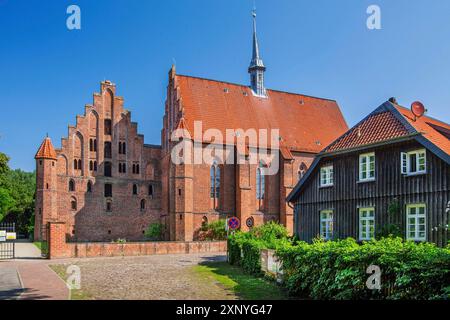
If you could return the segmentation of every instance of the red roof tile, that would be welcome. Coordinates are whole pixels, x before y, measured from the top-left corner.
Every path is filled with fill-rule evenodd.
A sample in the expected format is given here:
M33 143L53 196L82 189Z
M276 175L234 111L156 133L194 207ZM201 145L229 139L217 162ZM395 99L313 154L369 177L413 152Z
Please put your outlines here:
M46 137L39 148L39 149L35 156L35 159L52 159L56 160L57 159L57 155L53 146L50 138Z
M268 98L262 98L254 96L250 88L246 86L186 76L176 75L176 81L181 94L184 116L189 128L194 128L194 121L202 121L203 132L208 129L213 128L220 130L225 138L227 129L241 129L245 130L252 129L279 129L286 148L295 151L300 151L316 153L346 131L348 127L338 106L335 101L302 95L271 90L267 90Z
M410 110L400 106L396 105L396 108L400 113L416 131L422 134L422 136L428 140L439 148L448 155L450 155L450 141L449 137L450 131L450 125L435 119L425 116L418 118L415 117Z
M370 115L325 149L324 152L331 152L343 150L385 141L409 135L407 128L389 111L383 111L385 112L375 113Z

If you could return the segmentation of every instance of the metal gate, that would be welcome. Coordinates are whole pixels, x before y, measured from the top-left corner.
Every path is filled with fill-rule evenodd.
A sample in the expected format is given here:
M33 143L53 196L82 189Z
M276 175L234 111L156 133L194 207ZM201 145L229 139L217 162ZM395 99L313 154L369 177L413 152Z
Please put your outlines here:
M7 239L9 238L11 233L15 233L15 223L0 223L0 260L5 259L14 259L15 257L15 237L14 235L14 239Z

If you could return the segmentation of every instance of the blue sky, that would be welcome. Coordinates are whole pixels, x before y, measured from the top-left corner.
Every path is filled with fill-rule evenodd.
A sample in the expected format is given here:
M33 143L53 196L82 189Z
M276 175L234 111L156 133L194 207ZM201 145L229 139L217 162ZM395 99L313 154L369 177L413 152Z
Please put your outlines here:
M99 91L99 82L107 78L118 85L118 94L124 96L126 107L132 111L133 120L139 122L139 132L145 135L145 143L159 143L167 81L167 73L174 60L180 73L245 84L249 82L247 71L251 53L251 14L254 0L70 0L0 0L0 151L9 154L12 168L34 169L34 154L47 132L56 146L60 146L60 138L67 135L67 124L75 124L75 115L82 114L84 105L92 102L92 93ZM266 86L270 88L336 99L349 125L354 124L392 95L402 104L408 107L414 99L424 102L431 116L450 123L450 0L421 1L417 0L347 0L343 1L257 0L259 41L266 68ZM368 30L366 26L366 9L372 3L381 7L382 30ZM66 27L66 8L74 3L81 8L81 30L69 31Z

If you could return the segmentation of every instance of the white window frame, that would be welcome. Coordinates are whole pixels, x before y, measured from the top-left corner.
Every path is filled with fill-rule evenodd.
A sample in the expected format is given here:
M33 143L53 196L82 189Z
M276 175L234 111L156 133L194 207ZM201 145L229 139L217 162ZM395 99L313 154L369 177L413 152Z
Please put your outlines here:
M375 238L375 207L360 207L362 208L358 208L359 216L359 239L360 241L364 241L371 240ZM374 222L372 223L373 229L373 234L371 235L370 229L371 225L370 222ZM367 216L363 217L364 212L365 213L371 213L371 216ZM367 236L363 236L363 233L367 234L365 235Z
M373 181L375 180L376 172L376 159L375 154L376 153L372 152L371 153L367 153L359 155L359 181L363 182L364 181ZM370 160L372 156L373 158L373 177L370 177L370 172L371 172L370 168L371 162ZM364 172L363 167L363 160L365 160L366 169ZM363 178L363 177L363 173L365 173L367 177Z
M401 152L401 173L407 175L412 175L425 174L427 171L427 156L426 149L419 149L414 151L406 152ZM410 160L412 155L416 155L416 171L411 171L411 160ZM421 170L419 170L420 162L419 164L421 157L424 161L423 166L425 167ZM422 155L422 157L419 156Z
M320 168L320 172L319 177L320 182L319 183L320 187L326 187L333 186L334 184L334 170L333 165L328 165ZM323 182L323 177L325 177L325 182Z
M406 207L406 239L416 241L426 241L427 237L427 211L426 204L422 203L417 204L408 204ZM423 214L421 214L417 211L423 207ZM411 209L415 208L415 213L411 215ZM410 224L410 219L414 219L414 224ZM419 219L424 219L422 224L419 223ZM419 230L419 229L423 224L423 231ZM414 232L414 236L411 236L410 232ZM412 226L414 226L414 230L410 230ZM423 236L418 235L423 232Z
M321 210L320 213L320 228L319 233L320 231L320 237L326 240L330 240L333 236L334 226L333 218L334 218L333 210ZM325 223L325 230L323 224L323 223ZM323 215L327 215L324 218Z

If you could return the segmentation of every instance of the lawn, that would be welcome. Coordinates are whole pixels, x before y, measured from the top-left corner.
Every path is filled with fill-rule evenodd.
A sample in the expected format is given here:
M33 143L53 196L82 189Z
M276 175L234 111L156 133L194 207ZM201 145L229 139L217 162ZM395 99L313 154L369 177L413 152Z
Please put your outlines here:
M226 262L205 262L199 265L193 266L193 270L199 276L209 281L218 283L221 286L230 291L240 299L247 300L283 300L288 299L287 293L273 281L262 278L258 278L244 273L240 267L230 265Z
M70 289L70 300L92 300L93 298L91 295L84 291L80 289ZM66 281L68 275L66 274L66 270L67 266L65 265L49 265L49 266L62 280Z

